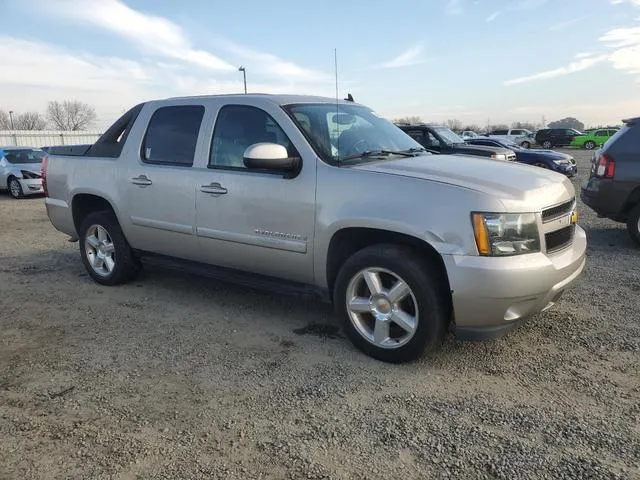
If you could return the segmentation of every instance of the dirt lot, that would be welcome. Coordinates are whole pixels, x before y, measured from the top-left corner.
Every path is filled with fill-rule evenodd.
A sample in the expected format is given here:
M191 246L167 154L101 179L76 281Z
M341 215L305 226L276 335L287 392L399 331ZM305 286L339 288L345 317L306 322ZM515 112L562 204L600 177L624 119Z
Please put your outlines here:
M379 363L357 352L336 329L337 322L328 307L314 301L285 298L162 270L145 270L134 284L113 288L97 286L84 272L77 248L49 224L41 197L17 202L0 196L0 479L64 478L279 478L640 478L640 250L634 248L622 226L596 217L582 206L580 222L589 235L588 265L582 279L552 310L538 316L500 341L467 344L450 338L440 352L414 364L395 366ZM577 189L588 172L587 152L575 152L581 172L574 182Z

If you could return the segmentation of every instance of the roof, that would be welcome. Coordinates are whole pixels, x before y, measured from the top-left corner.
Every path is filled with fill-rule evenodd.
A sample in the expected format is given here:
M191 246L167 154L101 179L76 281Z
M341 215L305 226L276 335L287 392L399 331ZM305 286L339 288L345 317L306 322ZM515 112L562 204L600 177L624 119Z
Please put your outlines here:
M236 94L206 95L194 96L172 97L166 100L201 99L217 99L221 98L226 99L238 98L249 99L253 98L258 99L267 99L278 105L283 105L299 103L331 103L335 104L337 98L309 95L276 94L254 93L240 93ZM336 103L344 104L357 104L357 102L352 102L339 98Z
M623 122L624 123L628 125L636 124L636 123L640 122L640 116L638 117L634 117L622 120Z

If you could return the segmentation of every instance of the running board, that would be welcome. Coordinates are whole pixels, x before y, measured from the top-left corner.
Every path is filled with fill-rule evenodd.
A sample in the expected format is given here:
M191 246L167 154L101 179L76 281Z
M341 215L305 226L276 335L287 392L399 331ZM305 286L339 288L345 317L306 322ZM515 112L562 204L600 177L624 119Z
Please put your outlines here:
M313 286L263 275L187 260L141 251L135 251L143 265L187 273L258 290L267 291L285 295L318 298L324 302L331 303L330 295L326 291Z

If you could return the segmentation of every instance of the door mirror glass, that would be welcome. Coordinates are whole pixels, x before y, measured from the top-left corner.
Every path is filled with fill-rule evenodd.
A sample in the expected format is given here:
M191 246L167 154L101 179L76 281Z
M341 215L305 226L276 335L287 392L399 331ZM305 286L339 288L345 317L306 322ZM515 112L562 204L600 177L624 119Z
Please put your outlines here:
M298 169L300 162L299 158L292 158L288 156L287 149L280 144L263 142L254 144L248 147L245 151L243 156L244 165L250 169L260 169L287 172L291 172Z

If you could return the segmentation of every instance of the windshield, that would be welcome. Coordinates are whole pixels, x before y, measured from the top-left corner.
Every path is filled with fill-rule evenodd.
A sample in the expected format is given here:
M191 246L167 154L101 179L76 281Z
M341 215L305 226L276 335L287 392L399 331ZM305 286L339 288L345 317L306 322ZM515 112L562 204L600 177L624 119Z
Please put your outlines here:
M383 152L424 151L423 147L395 125L370 109L360 105L353 105L322 103L320 104L297 104L285 106L285 110L290 114L321 157L330 163L338 163L348 157L356 159L360 154L369 153L359 160L371 159L371 152Z
M458 135L454 132L448 128L444 127L433 127L433 130L446 142L444 143L452 144L465 143L463 139Z
M22 149L14 150L6 149L4 151L4 155L7 161L12 164L23 164L40 163L45 155L44 151L37 149Z

